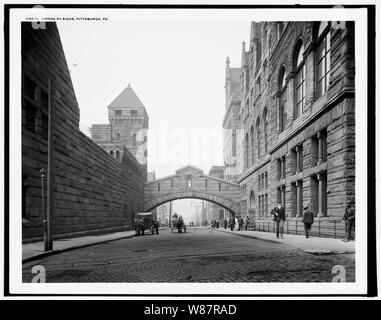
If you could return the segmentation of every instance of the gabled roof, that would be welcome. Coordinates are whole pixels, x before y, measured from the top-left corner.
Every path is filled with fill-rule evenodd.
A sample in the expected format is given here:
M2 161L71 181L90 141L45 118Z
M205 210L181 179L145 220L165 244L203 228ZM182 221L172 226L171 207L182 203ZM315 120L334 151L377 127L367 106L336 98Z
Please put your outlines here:
M145 107L141 101L132 88L130 84L128 84L127 88L124 89L114 100L108 107L109 108L127 108L125 107L134 108L145 108Z
M176 174L180 174L180 173L185 171L186 172L188 173L189 172L201 174L203 174L203 171L200 169L192 165L189 165L185 166L177 170L176 169Z

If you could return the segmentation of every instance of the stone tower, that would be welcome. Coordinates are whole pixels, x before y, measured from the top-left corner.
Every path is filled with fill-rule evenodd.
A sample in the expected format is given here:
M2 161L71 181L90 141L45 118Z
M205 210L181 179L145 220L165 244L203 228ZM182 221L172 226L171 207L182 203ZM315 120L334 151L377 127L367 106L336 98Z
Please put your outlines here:
M109 125L93 125L91 131L93 140L102 147L116 159L121 160L123 156L123 147L125 147L138 161L143 166L147 167L147 135L149 119L145 107L130 85L130 83L111 103L108 107Z

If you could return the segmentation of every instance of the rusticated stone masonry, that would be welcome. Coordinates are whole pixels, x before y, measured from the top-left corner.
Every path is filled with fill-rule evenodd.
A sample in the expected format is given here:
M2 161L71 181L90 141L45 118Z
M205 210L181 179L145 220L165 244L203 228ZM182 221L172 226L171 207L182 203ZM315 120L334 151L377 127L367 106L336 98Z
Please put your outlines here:
M67 235L80 235L91 232L98 232L132 228L134 213L143 210L143 195L146 172L125 147L123 151L123 158L118 161L97 145L79 130L79 109L57 28L55 23L46 23L46 29L33 29L30 23L22 23L22 30L22 141L23 213L23 241L41 239L43 235L42 189L39 169L47 168L48 83L49 79L54 80L54 90L52 95L55 112L54 131L54 210L53 229L54 237L63 237Z

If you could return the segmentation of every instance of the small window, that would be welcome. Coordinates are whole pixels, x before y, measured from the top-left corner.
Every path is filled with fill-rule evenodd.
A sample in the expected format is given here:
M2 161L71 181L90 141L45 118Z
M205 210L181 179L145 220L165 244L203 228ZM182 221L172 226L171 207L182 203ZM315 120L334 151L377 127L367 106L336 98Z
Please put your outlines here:
M135 116L139 114L138 113L137 110L131 110L130 112L131 116Z
M42 109L46 111L47 113L48 111L48 95L45 91L41 91L41 105Z
M42 114L41 117L41 137L46 140L48 140L48 116L44 114Z
M116 152L116 159L119 160L120 160L120 153L118 149Z
M160 192L160 183L158 183L158 192Z
M221 191L221 183L219 183L219 191Z
M25 113L26 117L26 129L34 133L35 133L36 129L35 118L36 120L36 107L34 106L30 103L26 103Z
M24 92L27 97L33 100L38 100L36 99L37 91L37 87L36 83L29 78L25 76L24 81Z
M137 145L136 144L136 135L134 132L133 137L133 146Z
M121 116L122 114L122 110L115 110L115 116Z

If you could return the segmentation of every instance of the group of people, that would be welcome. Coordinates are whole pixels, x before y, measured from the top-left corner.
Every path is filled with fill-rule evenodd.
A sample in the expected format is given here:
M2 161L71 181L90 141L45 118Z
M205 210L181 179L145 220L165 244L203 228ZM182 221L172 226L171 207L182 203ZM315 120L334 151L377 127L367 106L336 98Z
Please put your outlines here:
M355 224L355 211L352 200L347 202L343 219L345 221L345 225L346 237L342 240L348 243L352 238L352 232L354 228ZM284 226L286 219L286 212L280 201L275 209L271 211L276 228L275 227L276 238L283 238L284 234ZM223 225L224 229L230 228L231 231L237 231L248 230L250 222L249 216L246 217L246 221L240 216L231 216L228 221L226 216L223 221ZM304 224L305 237L309 239L311 227L314 222L314 214L310 207L308 203L303 209L302 221ZM219 220L212 220L210 225L214 228L219 228Z
M241 217L243 216L233 217L234 216L230 217L229 222L225 217L223 223L224 229L227 229L229 225L229 227L231 231L241 231L245 229L246 230L248 229L250 222L250 220L248 216L246 217L246 221ZM245 224L245 228L244 226Z
M217 219L212 219L211 222L211 227L214 228L219 228L219 220Z
M345 222L346 237L342 240L346 242L351 240L352 231L355 225L355 210L352 201L348 200L343 218ZM278 206L271 211L271 213L276 224L276 238L283 238L284 230L284 224L286 220L286 213L280 202ZM303 209L303 213L302 222L304 223L305 237L309 238L311 227L314 222L314 213L311 211L309 203Z

